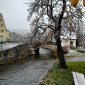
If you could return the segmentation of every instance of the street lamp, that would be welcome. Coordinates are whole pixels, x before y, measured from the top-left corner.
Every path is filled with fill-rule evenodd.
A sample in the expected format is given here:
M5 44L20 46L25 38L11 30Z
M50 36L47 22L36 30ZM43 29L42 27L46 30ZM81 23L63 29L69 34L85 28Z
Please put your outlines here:
M2 49L3 39L1 39L1 51Z

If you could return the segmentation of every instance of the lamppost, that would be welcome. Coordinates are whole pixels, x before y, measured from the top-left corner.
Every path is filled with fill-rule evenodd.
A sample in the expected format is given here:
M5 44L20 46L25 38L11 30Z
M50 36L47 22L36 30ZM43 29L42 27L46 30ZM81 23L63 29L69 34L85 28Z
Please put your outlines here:
M3 39L1 39L1 51L2 49Z

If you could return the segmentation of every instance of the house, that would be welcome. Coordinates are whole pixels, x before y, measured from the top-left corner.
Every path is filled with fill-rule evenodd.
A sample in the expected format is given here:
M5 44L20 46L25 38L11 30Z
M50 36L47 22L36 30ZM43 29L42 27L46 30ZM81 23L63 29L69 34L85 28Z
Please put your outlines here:
M76 39L76 34L77 33L73 32L70 34L65 34L68 36L61 36L61 42L62 46L69 46L70 47L71 46L76 47L76 43L77 37Z
M6 28L5 23L3 17L3 16L0 12L0 41L7 41L5 40L9 39L9 35L10 33Z
M60 36L61 39L61 44L62 46L68 46L69 48L70 46L76 47L76 40L78 39L76 38L76 33L75 32L72 32L71 33L66 31L66 32L62 32L63 35ZM49 33L49 32L47 32L44 34L42 39L45 40L46 35L47 36L47 40L46 41L49 41L49 42L55 43L56 42L55 35L52 32ZM44 39L43 38L44 38Z

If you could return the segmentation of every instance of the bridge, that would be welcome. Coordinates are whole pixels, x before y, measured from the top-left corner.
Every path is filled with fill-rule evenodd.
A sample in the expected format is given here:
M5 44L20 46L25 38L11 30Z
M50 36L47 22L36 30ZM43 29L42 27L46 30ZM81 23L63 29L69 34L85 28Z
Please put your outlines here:
M54 42L49 41L45 43L41 42L40 42L36 44L31 48L30 47L31 53L31 54L35 54L38 55L39 53L39 48L42 48L40 47L48 49L53 51L55 56L57 55L55 54L57 50L56 46Z

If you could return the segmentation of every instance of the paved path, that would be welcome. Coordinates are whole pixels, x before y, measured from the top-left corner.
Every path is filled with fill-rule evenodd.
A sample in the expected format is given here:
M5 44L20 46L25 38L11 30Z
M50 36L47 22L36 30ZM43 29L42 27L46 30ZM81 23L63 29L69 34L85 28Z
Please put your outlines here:
M64 59L67 61L85 61L85 56L80 56L82 57L68 57Z

